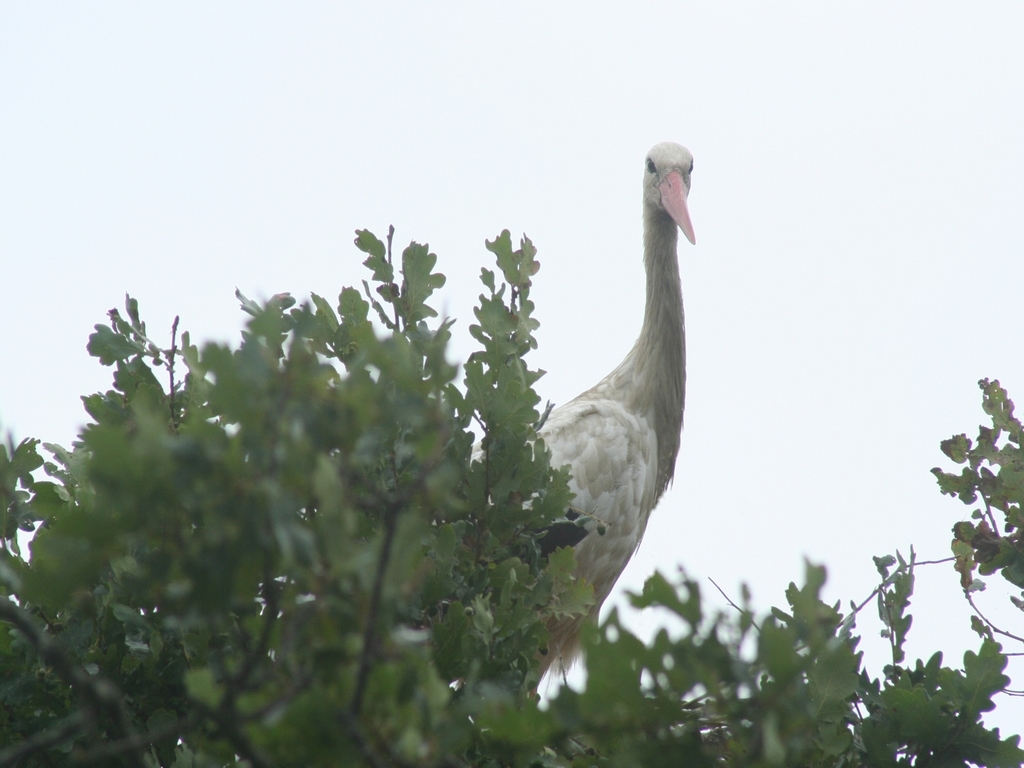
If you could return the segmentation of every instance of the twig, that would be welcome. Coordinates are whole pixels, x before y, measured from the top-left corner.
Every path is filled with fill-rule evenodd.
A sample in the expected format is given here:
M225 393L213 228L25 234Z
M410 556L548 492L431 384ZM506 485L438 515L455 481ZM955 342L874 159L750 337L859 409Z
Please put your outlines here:
M891 606L886 599L886 594L881 585L877 591L877 597L880 616L884 610L883 622L886 626L885 634L889 639L891 648L892 662L894 669L899 663L900 659L897 658L898 651L902 651L902 648L898 647Z
M903 570L902 566L896 569L893 573L878 586L874 588L868 596L847 615L843 622L844 625L851 623L852 619L872 601L881 589L888 585L897 574ZM955 556L943 559L927 561L915 561L914 566L924 565L941 564L955 561Z
M279 609L278 599L279 595L277 584L272 575L270 558L269 554L264 565L263 584L264 611L266 615L255 650L247 652L238 673L233 678L233 685L229 687L225 701L233 702L236 693L248 687L248 679L259 662L267 658L272 631L278 619Z
M397 526L398 506L394 501L384 509L384 537L381 548L364 634L357 676L356 686L350 706L350 714L354 718L360 713L377 640L377 616L379 611L385 575Z
M80 710L69 717L61 724L36 733L24 741L11 747L0 750L0 766L15 765L20 759L38 751L47 750L60 744L88 725L88 716Z
M237 750L237 754L246 760L255 768L274 768L274 766L252 742L240 727L234 716L237 712L233 710L227 712L219 710L208 710L209 716L214 720L221 731L231 742L233 750Z
M93 762L101 759L118 756L124 752L149 746L158 741L181 733L188 730L199 721L199 717L194 711L193 713L161 728L103 744L98 745L88 750L76 749L72 754L73 759L78 762Z
M994 533L999 534L999 529L997 525L988 500L984 494L981 494L986 508L986 512L988 516Z
M753 620L751 611L741 608L733 602L720 586L710 577L708 577L711 582L726 600L728 604L742 614L751 614L751 622L756 629L760 632L760 626Z
M849 619L856 615L868 605L879 592L882 588L883 585L878 585L859 605L858 604L846 618Z
M372 768L413 768L414 764L406 761L389 748L388 744L382 744L386 755L381 755L374 751L367 736L358 722L348 714L342 713L341 718L344 725ZM444 756L437 765L444 767L460 768L466 764Z
M994 632L1017 641L1024 643L1024 638L1018 636L999 628L990 621L980 610L976 605L970 593L965 590L964 595L972 608L981 620Z
M854 617L861 611L886 587L892 584L897 576L906 569L908 564L912 567L922 565L942 564L955 561L955 557L944 558L939 560L921 561L915 560L912 552L912 558L910 562L904 565L898 567L876 587L872 590L869 594L859 605L855 605L852 610L843 621L841 626L847 626L852 624ZM889 617L891 619L891 613Z
M348 714L342 713L341 716L342 721L356 745L372 768L393 768L397 764L391 760L386 760L376 753L371 747L359 724L354 717Z
M240 719L243 723L261 720L278 708L291 702L299 695L306 691L313 682L313 678L308 672L303 672L298 677L294 677L290 683L279 697L250 712L242 714Z
M170 386L169 393L169 405L171 420L171 427L176 433L178 426L178 420L175 413L175 388L174 371L175 357L177 353L176 336L180 317L176 315L172 324L172 345L168 353L168 358L169 382Z
M955 555L950 557L937 560L925 561L915 561L914 564L915 566L936 564L943 564L949 562L954 562L956 559Z
M861 702L858 697L853 700L853 705L856 711L858 720L863 723L864 718L864 714L861 708Z
M386 239L387 243L387 261L392 270L392 285L395 285L394 280L394 267L392 255L392 243L395 230L394 225L389 225L389 231ZM395 318L395 330L397 333L400 329L400 319L398 310L398 306L395 300L396 297L392 297L392 305ZM404 331L404 327L400 330Z
M72 661L57 641L35 625L27 612L5 597L0 597L0 619L8 622L16 627L34 647L41 658L55 669L60 676L83 698L83 716L92 722L100 711L106 710L112 713L124 737L134 736L135 732L124 706L120 691L112 682L102 677L89 675ZM143 763L140 750L132 750L125 755L131 764L141 767Z

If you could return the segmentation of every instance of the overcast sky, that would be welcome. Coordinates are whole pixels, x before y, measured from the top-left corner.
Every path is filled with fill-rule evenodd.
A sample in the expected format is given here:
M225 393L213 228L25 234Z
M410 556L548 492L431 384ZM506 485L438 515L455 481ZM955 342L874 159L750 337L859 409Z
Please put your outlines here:
M431 244L448 279L439 304L458 321L452 356L462 361L474 349L467 331L481 267L492 265L482 242L506 228L534 239L542 266L536 283L541 397L562 404L614 368L636 338L643 312L640 189L645 151L661 139L684 143L696 157L689 205L698 243L679 247L687 319L688 385L684 433L674 486L655 511L644 542L619 584L636 590L655 568L713 578L734 596L746 581L760 610L783 603L787 582L802 579L804 557L829 565L828 598L861 601L878 580L870 557L914 547L925 560L948 556L951 526L970 510L938 492L929 468L947 464L937 443L982 422L978 378L999 378L1024 405L1021 293L1024 272L1024 6L1019 3L629 3L617 10L592 4L364 3L354 12L326 4L61 4L0 2L0 425L15 434L68 444L86 418L78 396L109 387L109 373L84 352L88 334L128 292L138 298L153 337L166 338L176 313L195 339L237 340L243 320L232 291L265 298L280 291L331 296L364 278L352 231L361 227ZM977 641L950 565L920 569L909 652L912 659L940 648L954 667ZM1022 633L1024 621L997 580L981 602L1007 628ZM860 622L870 670L879 675L886 656L870 609ZM1019 733L1023 700L1003 698L989 722ZM645 615L631 621L648 632L660 619ZM1015 663L1014 688L1024 689L1024 662Z

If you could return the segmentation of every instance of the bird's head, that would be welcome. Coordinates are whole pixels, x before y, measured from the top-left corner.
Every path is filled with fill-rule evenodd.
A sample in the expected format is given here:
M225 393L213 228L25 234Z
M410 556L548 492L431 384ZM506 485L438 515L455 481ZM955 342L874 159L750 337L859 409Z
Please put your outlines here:
M693 164L693 157L689 150L675 142L663 142L654 146L648 153L645 159L644 180L644 204L646 209L666 212L683 232L688 240L695 245L695 237L686 202L690 187Z

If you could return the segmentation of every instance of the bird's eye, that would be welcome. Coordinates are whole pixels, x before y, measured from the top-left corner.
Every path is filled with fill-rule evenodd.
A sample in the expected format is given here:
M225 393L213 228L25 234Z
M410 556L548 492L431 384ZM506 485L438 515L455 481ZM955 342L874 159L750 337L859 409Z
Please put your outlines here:
M692 174L694 165L693 160L692 158L691 160L690 167L688 173L691 174Z
M649 156L646 160L646 167L648 172L654 174L658 171L652 159Z

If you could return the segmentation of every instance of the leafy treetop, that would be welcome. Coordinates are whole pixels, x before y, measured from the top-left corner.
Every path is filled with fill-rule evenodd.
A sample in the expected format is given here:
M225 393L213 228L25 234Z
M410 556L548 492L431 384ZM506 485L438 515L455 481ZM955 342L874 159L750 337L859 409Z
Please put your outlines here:
M427 246L413 243L394 259L392 229L384 241L363 229L355 240L371 275L362 292L344 287L335 304L315 294L303 305L283 293L262 304L236 294L249 318L240 346L198 345L173 325L169 350L152 341L132 298L89 338L89 352L114 371L111 390L82 398L92 420L70 450L30 439L0 447L0 623L0 765L265 766L781 766L1022 765L1019 739L986 727L981 719L1007 684L1006 657L990 633L959 670L943 667L940 653L912 666L903 663L916 558L876 558L881 583L873 595L892 647L892 662L878 678L865 671L853 631L862 603L845 614L819 599L826 569L808 564L803 586L790 585L786 607L756 618L747 592L730 613L708 609L698 584L683 574L651 577L633 605L669 612L686 630L643 643L612 613L586 632L588 687L578 692L565 688L544 708L535 695L549 619L590 611L591 587L575 577L572 549L544 547L546 530L564 519L571 500L565 469L554 468L538 431L544 418L534 386L542 373L527 364L538 324L529 292L540 265L529 239L514 247L507 231L488 244L499 270L481 270L482 292L470 331L481 347L466 361L461 386L445 352L451 326L427 303L444 281ZM939 480L966 500L974 484L989 508L974 530L961 529L961 572L970 573L966 557L1013 580L1020 507L1017 466L995 445L996 435L981 454L969 444L943 445L954 461L969 457L975 475ZM1005 541L981 555L981 525L994 531L991 508L1007 514ZM1017 449L1021 430L1010 410L994 408ZM34 532L29 559L19 548L18 531ZM1006 457L996 483L980 466Z

